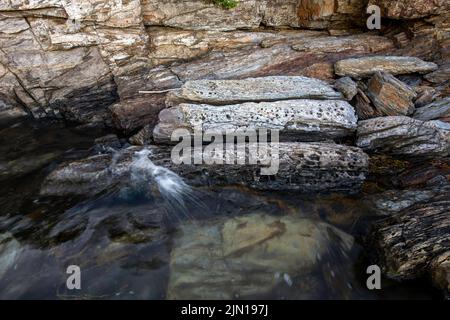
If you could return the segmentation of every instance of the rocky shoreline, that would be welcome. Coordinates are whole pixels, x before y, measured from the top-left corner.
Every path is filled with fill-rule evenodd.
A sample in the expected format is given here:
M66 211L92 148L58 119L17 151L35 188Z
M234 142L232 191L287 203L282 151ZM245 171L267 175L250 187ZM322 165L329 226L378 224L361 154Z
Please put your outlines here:
M379 220L365 240L386 277L399 280L427 277L448 296L450 292L450 205L449 201L450 101L450 7L447 1L387 1L383 0L319 1L240 0L236 9L227 10L203 0L172 1L168 0L134 0L122 2L31 0L23 4L0 4L0 126L24 117L57 118L87 126L108 128L127 138L125 142L112 135L100 139L87 158L63 163L48 174L40 190L42 196L96 195L129 182L129 167L137 151L148 150L151 161L176 173L193 186L221 186L238 185L256 189L310 193L355 193L383 184L383 191L373 195ZM195 130L221 135L242 130L278 130L281 142L279 152L280 170L273 178L260 175L261 165L176 165L171 160L171 134L178 129L184 129L192 135ZM382 30L372 31L365 30L366 7L372 4L380 6L383 17ZM175 278L170 283L170 296L183 298L184 282ZM219 232L228 222L221 221L218 225L207 227ZM172 265L175 275L182 256L178 255ZM221 250L229 245L225 242L213 244ZM184 241L182 236L177 249L183 251ZM203 246L194 239L187 239L194 246ZM395 164L405 162L405 168L396 169ZM5 166L1 179L11 171ZM230 263L239 263L238 258L230 258Z

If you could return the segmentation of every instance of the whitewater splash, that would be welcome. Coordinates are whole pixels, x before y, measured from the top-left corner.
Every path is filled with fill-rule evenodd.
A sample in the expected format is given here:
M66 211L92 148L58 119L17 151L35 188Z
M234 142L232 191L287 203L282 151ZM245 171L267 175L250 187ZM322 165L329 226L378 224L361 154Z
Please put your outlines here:
M190 217L188 209L188 205L194 205L201 208L203 205L196 195L192 187L185 183L183 179L171 170L154 164L149 157L152 151L144 149L135 153L130 168L130 183L127 190L148 196L152 196L152 192L156 188L159 194L170 209L175 212L180 212L185 216Z

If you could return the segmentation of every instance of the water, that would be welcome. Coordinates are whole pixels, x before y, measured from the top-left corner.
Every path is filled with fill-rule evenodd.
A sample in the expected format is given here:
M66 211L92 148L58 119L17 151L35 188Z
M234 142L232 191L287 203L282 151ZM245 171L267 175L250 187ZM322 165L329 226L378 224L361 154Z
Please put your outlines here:
M254 279L250 298L292 299L319 298L328 299L344 298L367 299L432 298L437 294L425 281L398 283L383 279L383 291L372 292L365 289L365 270L367 253L359 239L366 234L369 224L374 218L371 211L372 204L367 201L364 194L354 196L332 195L305 195L289 193L257 192L239 187L213 188L192 188L174 173L150 162L148 150L136 153L130 168L130 183L119 189L113 189L99 196L87 198L51 198L38 196L39 187L44 177L61 161L86 157L95 137L101 136L105 132L79 130L65 127L56 123L43 125L31 122L0 130L0 167L15 175L3 175L0 182L0 299L21 299L164 299L179 292L173 292L174 271L170 266L172 262L182 259L176 252L186 253L189 259L202 263L216 263L213 252L206 254L201 244L204 235L220 241L214 234L216 225L237 217L279 217L283 219L305 219L314 225L325 222L354 236L357 242L351 251L343 251L337 240L321 256L317 256L317 267L302 273L283 270L283 265L266 269L275 269L272 276L256 272L252 265L255 257L244 254L244 263L237 273L229 275L227 269L222 270L229 279L231 285L239 282L239 277ZM80 266L82 273L82 291L71 291L66 288L66 268L73 264ZM230 234L230 239L241 239L257 245L261 241L247 236L263 237L270 229L259 227L257 218L250 227L260 231ZM191 270L188 263L180 272L187 278ZM121 152L115 152L111 165L112 171ZM220 268L209 268L205 274L218 273ZM192 240L191 249L182 251L180 245L189 245ZM286 244L274 242L283 250ZM204 248L214 248L212 243Z

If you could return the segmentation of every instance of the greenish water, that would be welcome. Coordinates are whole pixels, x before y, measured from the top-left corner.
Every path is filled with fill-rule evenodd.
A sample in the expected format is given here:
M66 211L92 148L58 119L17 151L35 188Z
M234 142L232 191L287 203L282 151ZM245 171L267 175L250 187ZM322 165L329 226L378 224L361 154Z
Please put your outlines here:
M203 230L214 223L257 213L266 216L305 218L313 224L325 222L355 237L356 243L345 256L331 246L329 257L320 261L314 269L292 276L277 272L273 276L285 278L268 290L266 283L261 283L261 293L257 289L247 298L284 299L410 299L436 297L436 292L424 281L398 283L383 279L383 290L370 291L365 287L368 252L360 243L374 219L370 203L363 194L352 196L332 195L306 195L290 193L258 192L236 187L194 189L195 201L187 201L185 210L179 210L155 192L149 198L137 194L124 197L120 190L110 190L106 193L89 199L75 198L45 198L39 196L39 187L44 177L60 162L87 156L95 138L104 135L102 131L69 128L57 123L24 122L0 131L0 299L165 299L168 295L171 273L171 261L178 260L173 255L178 242L182 239L196 239L195 230ZM66 286L66 267L76 265L82 269L82 290L68 290ZM212 287L199 276L198 287L206 296ZM240 276L252 278L252 273L265 270L242 270ZM199 254L198 259L205 259L205 252L192 250L192 255ZM190 266L186 263L185 270L190 272ZM180 230L185 233L180 237Z

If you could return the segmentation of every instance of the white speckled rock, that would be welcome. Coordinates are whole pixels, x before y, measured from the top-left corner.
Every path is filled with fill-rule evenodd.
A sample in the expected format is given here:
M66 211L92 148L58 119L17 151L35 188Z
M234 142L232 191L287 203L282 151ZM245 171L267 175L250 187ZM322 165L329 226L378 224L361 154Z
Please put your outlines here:
M438 66L434 63L430 62L426 62L418 58L414 57L390 56L374 56L370 57L352 58L338 61L335 65L335 73L341 76L350 76L357 79L367 77L372 75L378 71L386 72L395 75L401 74L418 73L425 74L437 70Z
M291 100L256 103L252 102L234 105L218 106L203 104L181 104L176 107L162 110L159 117L159 122L154 131L154 140L159 143L170 142L171 133L178 128L196 129L213 134L223 134L240 130L254 130L263 129L280 130L281 137L289 137L299 141L316 141L341 138L351 134L356 130L357 118L353 107L345 101L339 100L318 100L303 99L299 100Z

